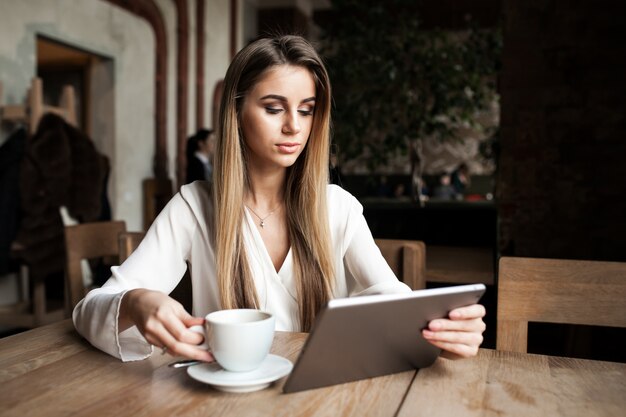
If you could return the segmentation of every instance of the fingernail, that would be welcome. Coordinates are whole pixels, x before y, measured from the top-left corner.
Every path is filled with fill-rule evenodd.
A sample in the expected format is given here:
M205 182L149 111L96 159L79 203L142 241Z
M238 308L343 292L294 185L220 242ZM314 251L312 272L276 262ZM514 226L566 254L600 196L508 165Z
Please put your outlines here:
M434 332L433 332L429 330L423 330L423 336L426 338L430 338L434 336Z
M456 311L452 311L451 313L450 311L449 317L452 319L458 319L462 317L460 313Z

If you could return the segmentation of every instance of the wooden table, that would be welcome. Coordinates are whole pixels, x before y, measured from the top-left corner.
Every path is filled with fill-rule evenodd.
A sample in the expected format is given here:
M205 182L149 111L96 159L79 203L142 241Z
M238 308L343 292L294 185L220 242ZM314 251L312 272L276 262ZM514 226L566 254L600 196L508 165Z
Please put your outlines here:
M0 416L61 416L74 415L97 416L345 416L508 416L622 416L626 407L626 364L481 350L477 358L459 361L440 359L430 368L292 394L283 394L281 390L284 379L265 390L247 394L230 394L217 391L188 377L185 371L166 367L174 358L156 353L148 360L130 363L123 363L93 348L76 334L70 321L64 321L0 340ZM272 352L295 360L307 335L295 333L277 333Z

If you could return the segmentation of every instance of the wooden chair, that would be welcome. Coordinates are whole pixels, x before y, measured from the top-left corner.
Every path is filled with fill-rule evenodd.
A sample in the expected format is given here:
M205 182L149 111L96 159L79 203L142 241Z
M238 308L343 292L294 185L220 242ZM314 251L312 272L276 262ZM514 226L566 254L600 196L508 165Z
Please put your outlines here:
M18 299L14 304L0 306L0 326L32 328L51 323L64 319L67 314L66 309L51 307L46 296L46 277L32 274L29 267L21 261L21 251L24 249L14 242L11 248L11 256L20 263L20 272L17 279ZM63 87L59 106L50 106L45 104L43 100L43 83L41 78L33 77L32 81L24 104L3 104L3 84L0 80L0 122L18 123L26 126L31 135L35 132L42 116L46 113L53 113L63 117L69 124L76 125L76 103L74 89L70 84ZM31 290L28 286L32 287L32 299L30 295Z
M0 121L6 121L23 123L27 125L30 133L34 133L41 118L45 113L54 113L62 117L69 123L73 125L77 124L75 91L73 87L69 85L64 86L63 88L59 106L50 106L45 104L43 100L43 83L41 78L34 77L31 82L31 86L27 94L26 104L22 105L6 105L2 104L2 99L3 87L0 81Z
M143 181L144 216L144 230L147 231L154 220L167 203L173 197L173 188L172 181L168 178L163 179L155 178L148 178Z
M145 236L145 232L123 232L118 235L119 251L119 264L123 263L139 245Z
M56 304L47 299L46 294L46 276L34 276L26 264L21 264L17 280L18 299L12 304L0 306L0 326L19 328L33 328L56 322L67 318L67 309L60 303ZM19 259L22 248L14 242L11 248L11 256Z
M500 259L498 287L497 336L497 350L527 352L528 322L539 322L606 326L613 327L626 327L626 263L590 261L505 257Z
M64 229L66 249L66 292L67 296L66 303L69 311L85 296L87 289L84 287L80 260L107 257L113 259L112 263L118 262L119 254L119 234L126 231L125 221L109 221L105 222L86 223L73 226L68 226Z
M403 240L375 239L375 241L385 259L397 277L414 290L425 288L426 276L426 251L425 244L420 241Z

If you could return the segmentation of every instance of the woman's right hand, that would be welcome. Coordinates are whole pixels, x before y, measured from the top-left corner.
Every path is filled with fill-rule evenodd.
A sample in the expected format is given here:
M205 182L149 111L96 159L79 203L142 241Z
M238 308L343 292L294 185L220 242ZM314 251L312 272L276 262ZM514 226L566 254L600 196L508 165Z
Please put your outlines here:
M167 352L174 356L182 356L198 360L209 362L214 360L213 356L205 349L198 346L203 340L203 336L189 329L191 326L204 324L204 319L192 316L185 310L181 304L162 292L144 289L135 289L127 292L122 298L119 317L119 325L120 331L135 325L148 342L160 348L167 348Z

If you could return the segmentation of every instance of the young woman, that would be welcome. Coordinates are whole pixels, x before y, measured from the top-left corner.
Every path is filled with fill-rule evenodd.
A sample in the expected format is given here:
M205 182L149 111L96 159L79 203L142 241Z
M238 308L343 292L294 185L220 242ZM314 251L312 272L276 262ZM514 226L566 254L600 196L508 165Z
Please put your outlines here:
M112 268L113 275L103 287L92 291L75 308L73 318L77 330L95 346L125 361L142 359L150 355L154 345L172 354L210 361L211 354L197 347L202 337L187 328L202 323L204 315L219 309L253 307L275 314L277 331L309 331L321 307L331 298L411 290L396 278L377 248L362 213L362 205L342 188L328 184L329 139L331 94L327 72L312 46L298 36L284 36L256 41L239 52L229 67L225 78L215 155L213 184L198 182L183 187L157 218L139 247L123 265ZM482 340L484 308L478 304L453 310L447 319L433 320L423 334L425 338L455 356L474 356ZM190 267L193 290L193 317L168 295L184 274L188 263Z

